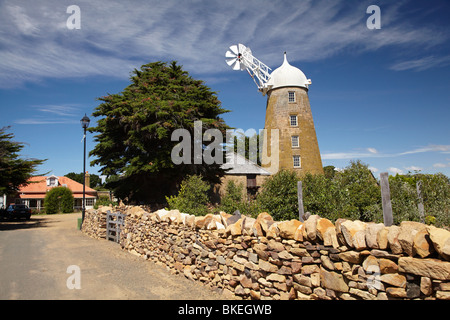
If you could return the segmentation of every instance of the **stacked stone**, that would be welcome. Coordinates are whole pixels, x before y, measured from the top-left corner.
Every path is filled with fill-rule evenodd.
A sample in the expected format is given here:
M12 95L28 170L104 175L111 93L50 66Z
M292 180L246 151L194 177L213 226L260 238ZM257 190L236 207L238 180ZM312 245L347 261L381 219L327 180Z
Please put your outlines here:
M400 226L386 227L382 224L369 223L340 219L334 224L327 219L312 214L304 223L296 220L276 222L266 213L262 213L255 219L243 216L223 213L198 217L181 213L177 210L161 210L151 213L139 207L131 207L126 210L127 216L121 238L121 246L132 253L166 266L171 270L213 288L220 289L227 297L247 299L345 299L450 299L450 231L414 222L402 222Z
M85 211L85 216L82 227L82 231L92 237L98 239L106 239L106 227L107 211L113 209L110 207L99 207L98 211L94 209L89 209Z

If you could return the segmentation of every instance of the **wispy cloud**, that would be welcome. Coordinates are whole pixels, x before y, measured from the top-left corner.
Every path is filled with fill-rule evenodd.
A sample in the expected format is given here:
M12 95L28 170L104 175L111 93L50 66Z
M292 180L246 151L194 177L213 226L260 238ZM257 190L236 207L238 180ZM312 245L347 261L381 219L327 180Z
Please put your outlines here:
M59 105L35 105L30 107L30 114L32 115L25 118L20 118L15 121L16 124L27 125L57 124L74 124L80 121L75 117L79 117L79 110L80 106L77 104L61 104Z
M420 153L433 152L437 152L445 154L450 153L450 145L431 145L427 146L421 147L397 153L387 153L379 152L373 148L369 148L365 149L369 152L361 152L355 151L347 152L325 153L321 155L323 160L338 159L347 159L370 158L383 158L396 157L414 154Z
M326 160L349 159L368 158L375 157L379 157L383 156L380 154L376 154L369 152L337 152L335 153L325 153L321 154L322 159Z
M449 39L449 35L425 26L412 28L399 17L402 13L402 4L385 1L390 9L383 11L383 28L375 33L367 29L365 24L367 3L349 4L345 1L316 1L308 0L297 2L283 0L265 1L175 1L133 1L132 6L129 2L116 0L95 1L79 0L77 4L81 10L81 30L70 30L66 29L67 9L59 0L28 1L22 0L4 0L0 4L0 87L14 87L30 81L40 81L46 78L67 78L97 76L127 78L132 69L150 61L161 60L177 60L193 74L214 75L229 71L223 56L228 46L240 42L249 45L256 56L270 66L278 66L282 61L281 52L286 50L292 58L296 57L304 61L316 61L340 54L349 50L356 54L391 46L402 48L427 48L444 43ZM408 63L404 61L392 66L398 71L425 66L424 62ZM433 56L431 60L436 62L444 58Z
M39 111L43 112L60 116L72 116L76 115L76 111L79 109L73 106L75 105L68 105L64 104L62 105L51 105L41 106L37 108Z
M431 152L450 153L450 145L431 145L423 147L422 147L407 151L399 153L398 156L404 155L420 153Z
M435 56L429 56L418 59L416 59L398 62L389 67L391 70L400 71L410 70L417 71L423 71L432 68L445 66L450 64L450 56L437 57Z
M433 167L436 168L450 168L450 162L448 163L437 163L433 164Z
M19 119L15 121L16 124L27 125L41 125L60 124L74 124L78 122L74 119L48 119L41 117L35 117L33 118L27 118Z
M24 8L17 5L6 6L7 11L11 18L11 19L23 35L31 35L35 34L39 30L36 26L36 21L34 21L25 13L25 9Z
M323 160L336 159L352 159L367 158L382 157L386 157L386 154L380 153L379 154L378 150L372 147L368 147L362 151L339 152L333 153L324 153L321 155Z

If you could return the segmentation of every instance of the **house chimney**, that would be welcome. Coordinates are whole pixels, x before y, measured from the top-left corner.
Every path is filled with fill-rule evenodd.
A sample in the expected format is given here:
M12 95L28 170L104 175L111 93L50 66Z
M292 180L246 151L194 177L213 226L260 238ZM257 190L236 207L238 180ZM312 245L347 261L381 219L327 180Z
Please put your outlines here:
M85 185L88 189L90 186L90 176L88 172L89 171L86 171L85 178Z

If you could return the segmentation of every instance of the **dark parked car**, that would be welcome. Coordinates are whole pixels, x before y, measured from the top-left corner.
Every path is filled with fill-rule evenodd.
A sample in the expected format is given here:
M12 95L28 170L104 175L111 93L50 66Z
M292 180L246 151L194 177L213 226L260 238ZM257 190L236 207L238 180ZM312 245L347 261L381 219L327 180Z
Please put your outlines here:
M27 206L23 204L11 204L6 210L6 217L9 218L25 218L29 220L31 216L31 209Z

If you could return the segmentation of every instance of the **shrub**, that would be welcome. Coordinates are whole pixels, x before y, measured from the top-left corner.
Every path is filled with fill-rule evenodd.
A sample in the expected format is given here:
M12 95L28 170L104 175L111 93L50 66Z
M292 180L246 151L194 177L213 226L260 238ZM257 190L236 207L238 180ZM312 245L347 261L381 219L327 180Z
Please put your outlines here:
M226 185L225 190L225 195L221 199L221 203L219 207L220 210L230 214L239 209L240 211L240 205L242 201L243 189L244 187L242 183L238 184L231 180L229 180Z
M425 223L428 225L434 225L436 221L436 218L433 216L428 215L428 216L425 217Z
M237 184L231 180L227 182L225 195L221 199L221 203L218 209L227 213L231 214L238 210L242 214L252 217L256 218L259 213L263 211L256 200L246 200L243 191L245 186L241 183Z
M340 218L355 220L371 221L380 217L381 200L380 189L375 178L372 175L367 165L359 161L351 161L349 166L340 172L331 173L332 166L327 167L329 172L325 175L313 175L308 173L303 175L301 179L303 183L303 196L304 210L309 212L334 221Z
M303 174L300 178L303 183L303 198L304 210L309 212L334 221L339 218L372 222L383 222L383 216L380 187L367 165L357 160L339 172L335 172L333 166L328 166L325 175ZM393 212L394 223L399 224L403 221L420 221L416 185L418 181L422 182L422 195L425 213L425 222L440 227L450 226L450 179L442 173L432 174L413 174L389 176L390 195ZM249 202L252 212L256 210L269 212L275 220L298 219L297 178L296 172L283 170L267 179L257 197L257 206ZM239 204L238 209L242 212ZM241 207L245 210L245 206Z
M208 212L207 204L209 199L207 193L211 186L206 182L202 180L201 176L197 175L192 175L188 176L182 181L179 192L177 196L171 196L166 198L167 203L170 210L177 209L182 212L199 216L207 214Z
M60 212L64 213L68 213L73 212L73 208L74 200L72 192L69 188L63 187L55 187L50 190L47 194L44 200L46 214L52 214Z
M262 190L257 197L257 202L258 206L261 210L266 211L271 214L274 220L282 221L283 220L298 219L298 207L297 186L298 176L294 171L286 170L280 170L275 174L266 179L262 186Z
M429 221L433 221L437 227L450 226L450 178L440 172L436 174L415 174L416 179L422 181L422 194L425 213L425 218L430 215Z
M260 207L259 203L255 200L251 200L247 201L243 201L239 203L238 208L240 212L241 213L248 216L255 218L257 218L260 212L266 211Z
M442 173L430 174L423 174L419 173L413 174L409 173L405 175L397 175L389 178L391 194L391 200L393 208L394 218L394 222L398 223L404 220L412 220L419 221L417 189L416 185L420 180L422 184L421 191L425 214L425 222L428 224L436 224L437 227L450 226L450 179Z
M326 176L318 174L314 175L310 174L305 174L302 178L303 198L304 210L309 212L334 221L339 218L358 219L359 215L356 207L349 202L347 191L342 185L341 180L337 179L327 178Z
M371 221L371 216L369 213L374 205L381 204L381 191L376 179L373 176L367 165L358 160L356 161L350 161L350 165L345 168L342 172L338 172L335 176L336 182L341 193L340 196L343 202L339 209L343 211L343 218L358 219L364 221Z
M106 206L112 205L113 206L117 205L117 202L111 201L109 197L107 196L102 196L98 198L94 206L94 209L98 209L99 205Z
M403 221L415 221L419 222L420 218L418 208L418 200L416 188L414 183L414 188L411 184L404 180L396 177L390 176L389 181L390 196L391 202L394 221L394 224L399 224Z

